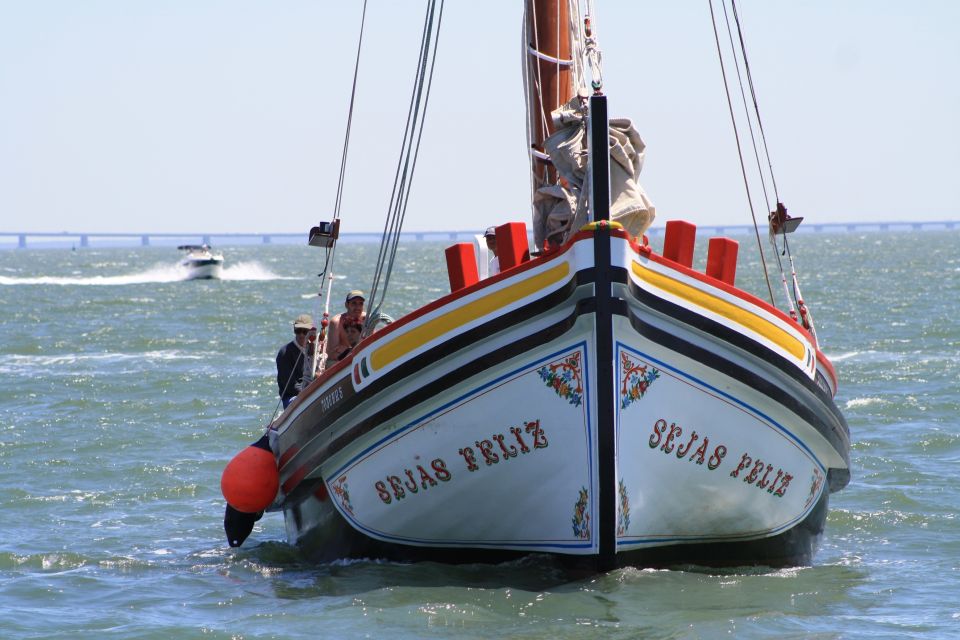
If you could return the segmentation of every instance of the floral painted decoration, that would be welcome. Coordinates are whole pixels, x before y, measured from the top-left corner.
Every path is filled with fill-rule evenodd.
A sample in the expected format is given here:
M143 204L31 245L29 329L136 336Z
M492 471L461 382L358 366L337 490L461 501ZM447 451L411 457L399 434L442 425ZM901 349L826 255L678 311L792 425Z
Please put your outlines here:
M558 361L545 365L538 370L541 379L561 397L565 399L574 406L580 406L583 399L583 390L580 359L581 355L579 351L565 357Z
M811 479L811 483L810 492L805 503L805 508L809 506L812 501L816 498L823 483L824 479L822 474L818 469L814 469L814 473Z
M587 510L588 504L588 495L587 490L584 486L580 491L577 503L575 504L574 515L572 521L574 534L578 539L590 540L590 515Z
M660 375L660 371L652 366L642 365L632 360L626 352L621 351L621 365L623 372L620 391L621 409L624 409L644 396L650 386Z
M342 509L353 516L353 510L350 501L349 491L347 485L347 476L341 476L332 486L334 493L337 497Z
M620 507L618 517L617 535L622 536L626 534L630 524L630 515L629 500L626 486L622 478L621 478L618 484L619 502Z

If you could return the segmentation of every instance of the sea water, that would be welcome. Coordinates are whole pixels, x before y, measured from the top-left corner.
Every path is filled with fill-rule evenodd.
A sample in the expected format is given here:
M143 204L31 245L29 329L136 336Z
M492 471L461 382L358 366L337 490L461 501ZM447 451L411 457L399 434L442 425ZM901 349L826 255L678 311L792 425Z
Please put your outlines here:
M282 516L268 513L239 550L227 547L222 527L221 470L234 454L258 437L277 409L274 355L291 335L291 320L302 311L318 315L324 250L298 246L223 247L227 263L222 280L188 281L175 265L180 256L168 247L0 250L0 638L749 638L960 638L960 324L960 231L885 232L797 234L790 239L805 300L811 309L823 349L832 358L840 379L838 402L851 427L852 481L844 491L832 497L825 538L811 568L715 570L692 567L666 571L623 569L596 576L569 577L543 557L495 566L385 563L374 560L310 564L285 542ZM382 311L396 317L448 292L441 243L402 243ZM340 311L346 290L370 287L378 245L342 244L335 255L332 313ZM738 284L769 298L750 237L742 237ZM779 300L782 286L774 266L771 287ZM767 263L789 262L767 248Z

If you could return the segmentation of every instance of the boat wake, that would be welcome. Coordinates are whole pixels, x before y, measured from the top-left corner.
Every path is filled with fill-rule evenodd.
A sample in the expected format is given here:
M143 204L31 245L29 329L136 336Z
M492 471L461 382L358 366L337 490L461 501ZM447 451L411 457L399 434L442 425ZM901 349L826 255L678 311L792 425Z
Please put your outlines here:
M0 276L0 285L52 285L75 286L108 286L185 281L189 279L188 270L180 265L161 265L143 271L125 275L116 275L106 276L102 275L88 276L77 275L61 276L15 277ZM238 263L224 268L220 279L234 281L262 281L292 279L294 278L277 275L256 261Z
M274 273L256 261L250 262L239 262L233 265L228 265L224 267L221 278L223 280L239 281L237 280L256 281L283 280L298 279L290 276L281 276Z

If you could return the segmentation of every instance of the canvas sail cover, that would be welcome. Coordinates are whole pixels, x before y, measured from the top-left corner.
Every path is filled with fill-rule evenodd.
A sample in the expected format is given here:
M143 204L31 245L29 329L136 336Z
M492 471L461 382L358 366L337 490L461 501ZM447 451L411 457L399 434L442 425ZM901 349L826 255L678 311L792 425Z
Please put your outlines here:
M588 160L586 118L580 106L582 100L578 97L551 113L556 132L544 141L544 150L560 177L559 183L539 186L535 192L533 202L533 221L534 241L537 247L543 247L546 240L552 245L561 243L590 221L589 204L590 164ZM620 223L631 236L640 237L650 226L655 216L655 207L638 182L643 163L645 146L630 119L618 118L609 121L610 185L610 219Z

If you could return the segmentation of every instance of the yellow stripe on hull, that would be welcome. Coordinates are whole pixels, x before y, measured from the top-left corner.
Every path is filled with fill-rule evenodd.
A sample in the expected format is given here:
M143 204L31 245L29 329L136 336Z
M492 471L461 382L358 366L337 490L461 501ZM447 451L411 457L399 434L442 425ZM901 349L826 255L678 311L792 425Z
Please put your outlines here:
M806 361L806 347L804 343L780 327L761 317L740 307L680 281L647 268L634 261L631 266L634 275L655 287L689 302L740 325L765 338L802 362Z
M468 324L480 318L550 286L568 277L570 270L569 264L565 261L543 272L457 308L408 331L374 351L370 357L373 368L379 370L438 337Z

